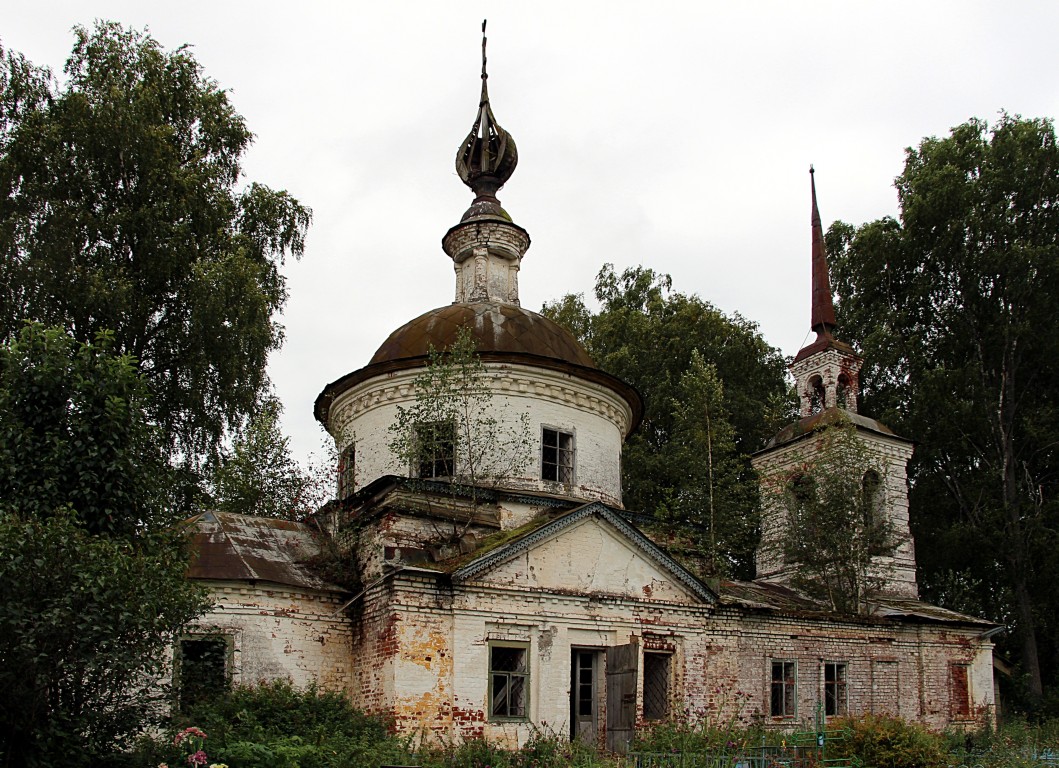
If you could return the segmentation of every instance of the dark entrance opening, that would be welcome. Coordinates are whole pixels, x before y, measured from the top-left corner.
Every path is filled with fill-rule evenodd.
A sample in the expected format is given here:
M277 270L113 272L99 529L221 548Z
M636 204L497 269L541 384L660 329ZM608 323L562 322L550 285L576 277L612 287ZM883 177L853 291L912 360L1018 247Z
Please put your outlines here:
M571 739L596 747L599 733L598 723L599 707L599 688L598 683L599 661L599 652L595 650L574 648L571 653Z

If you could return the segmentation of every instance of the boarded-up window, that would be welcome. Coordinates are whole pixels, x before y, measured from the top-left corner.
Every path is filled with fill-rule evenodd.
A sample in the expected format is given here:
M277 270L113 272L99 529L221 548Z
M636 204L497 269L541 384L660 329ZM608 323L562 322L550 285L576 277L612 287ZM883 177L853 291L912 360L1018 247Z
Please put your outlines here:
M178 693L180 710L185 711L194 704L216 698L228 688L230 676L228 667L229 653L228 639L222 635L210 637L184 638L178 642L176 664L178 676Z
M965 664L951 664L950 669L950 689L951 715L953 719L969 719L971 715L971 705L969 683L969 667Z
M898 665L896 661L874 661L872 665L872 713L899 715L899 682Z
M847 714L848 708L847 685L847 665L843 663L824 663L824 690L825 716L842 716Z
M772 661L771 666L771 681L770 714L774 717L792 718L797 716L796 698L796 661Z
M666 718L669 712L670 655L661 653L645 653L643 670L644 682L643 715L645 720L661 720Z
M526 719L528 709L528 648L524 645L492 645L490 649L490 684L489 693L491 718L500 719Z

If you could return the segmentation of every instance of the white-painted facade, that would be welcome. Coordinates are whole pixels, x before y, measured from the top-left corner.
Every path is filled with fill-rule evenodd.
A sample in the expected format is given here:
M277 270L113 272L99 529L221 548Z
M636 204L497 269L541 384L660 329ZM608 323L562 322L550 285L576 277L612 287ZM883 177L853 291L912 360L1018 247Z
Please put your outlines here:
M483 365L489 395L487 416L496 421L495 433L523 437L504 448L509 455L487 456L483 466L520 468L500 478L482 478L485 483L497 482L506 487L562 494L587 500L600 500L612 505L621 505L620 461L622 441L632 422L630 405L608 387L568 373L535 366L485 361ZM414 367L370 378L340 394L331 406L331 429L340 453L355 445L354 490L384 475L412 476L414 469L399 459L392 450L399 409L413 407L416 398L415 383L424 368ZM546 427L574 435L574 482L565 484L542 479L541 430ZM498 451L502 446L486 443L485 447ZM464 474L466 470L457 463L456 474Z

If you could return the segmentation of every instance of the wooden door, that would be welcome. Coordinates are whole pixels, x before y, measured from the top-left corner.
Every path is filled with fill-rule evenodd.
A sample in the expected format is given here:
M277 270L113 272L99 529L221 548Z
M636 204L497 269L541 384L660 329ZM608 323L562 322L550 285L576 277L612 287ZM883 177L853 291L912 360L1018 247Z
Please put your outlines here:
M626 645L611 647L606 650L606 746L610 752L626 753L633 736L636 719L636 696L639 647L635 642Z

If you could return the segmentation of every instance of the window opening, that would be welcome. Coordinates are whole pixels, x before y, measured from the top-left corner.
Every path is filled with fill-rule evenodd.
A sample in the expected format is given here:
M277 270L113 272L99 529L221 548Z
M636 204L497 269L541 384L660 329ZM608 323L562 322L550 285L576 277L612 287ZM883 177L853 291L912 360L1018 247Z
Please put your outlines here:
M837 405L842 408L849 410L849 399L852 391L850 378L844 373L839 375L837 383L836 395Z
M773 661L771 665L771 693L770 712L773 717L792 718L796 716L796 662L790 661Z
M528 683L527 648L523 646L496 646L490 646L490 717L497 718L526 719L527 715Z
M791 510L795 520L801 520L804 509L816 500L816 482L812 476L805 474L799 474L791 479L788 485L788 491L791 502Z
M354 493L355 464L355 444L351 444L342 450L339 462L338 481L338 499L343 500Z
M869 469L863 476L861 484L861 500L864 526L869 531L877 522L877 512L881 503L882 480L878 472Z
M221 692L228 688L229 678L228 662L229 645L226 637L202 637L200 638L187 638L179 640L177 661L179 676L178 687L179 707L183 711L197 703L213 699Z
M843 716L847 714L848 710L847 683L847 665L843 663L824 663L824 686L825 716Z
M570 433L548 428L543 428L542 435L542 479L567 484L574 483L574 435Z
M661 720L667 718L669 706L670 654L645 653L643 670L644 678L644 689L643 716L645 720Z
M455 424L451 421L421 423L415 426L418 458L417 476L421 478L449 478L454 476L455 452Z
M814 376L808 383L808 394L810 409L810 414L815 414L820 412L824 409L826 402L825 391L822 379L818 376Z

